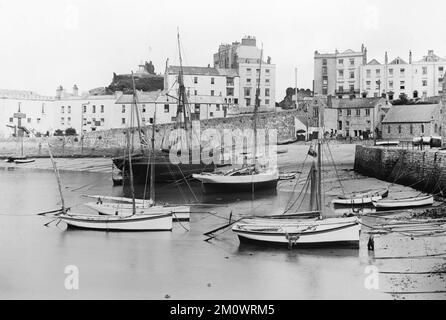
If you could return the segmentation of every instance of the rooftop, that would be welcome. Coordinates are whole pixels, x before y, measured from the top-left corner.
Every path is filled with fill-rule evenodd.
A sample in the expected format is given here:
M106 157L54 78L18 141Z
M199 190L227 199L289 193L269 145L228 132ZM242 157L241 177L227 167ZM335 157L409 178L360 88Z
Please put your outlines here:
M342 99L332 98L332 108L341 109L339 108L345 109L366 108L373 108L379 103L386 100L385 99L380 97L379 97L375 98L364 98L346 99Z
M381 123L424 123L429 122L433 119L435 110L439 107L439 104L432 104L430 105L396 105L391 107L384 119Z

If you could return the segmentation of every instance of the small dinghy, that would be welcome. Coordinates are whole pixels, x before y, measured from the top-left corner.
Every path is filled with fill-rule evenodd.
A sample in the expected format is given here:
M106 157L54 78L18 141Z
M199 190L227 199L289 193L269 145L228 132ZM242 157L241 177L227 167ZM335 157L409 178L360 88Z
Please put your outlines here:
M290 246L299 245L315 246L324 245L335 245L352 244L359 245L360 229L360 220L356 217L349 218L307 219L288 219L279 221L276 219L260 218L244 219L233 226L232 231L238 235L240 241L257 242L275 244L285 244Z
M14 163L18 164L22 164L31 163L35 162L35 159L27 158L23 158L25 159L16 159L15 158Z
M123 231L172 231L172 213L160 214L137 214L129 216L102 216L94 215L72 214L65 213L58 216L59 219L64 222L70 227L76 228L98 230Z
M147 199L145 203L135 203L136 210L136 214L144 214L144 215L172 213L173 219L175 221L190 221L190 206L179 206L157 205L153 205ZM130 203L99 203L89 202L84 205L96 211L101 215L120 216L131 216L133 213L133 205Z
M432 195L429 195L425 196L421 196L405 198L396 199L392 199L378 200L373 202L373 205L377 208L397 208L416 207L433 205L434 200Z
M332 200L332 203L338 205L352 205L371 204L375 201L381 200L383 198L387 197L389 193L388 189L375 190L375 191L371 190L354 193L348 195L340 196Z

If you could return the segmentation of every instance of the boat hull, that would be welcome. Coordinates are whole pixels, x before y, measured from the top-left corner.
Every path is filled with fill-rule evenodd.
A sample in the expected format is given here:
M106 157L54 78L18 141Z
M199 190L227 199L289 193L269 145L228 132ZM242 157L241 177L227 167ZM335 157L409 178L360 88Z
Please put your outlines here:
M135 204L137 214L152 215L167 214L171 213L174 221L190 221L190 207L186 206L151 206L144 204ZM123 216L125 217L133 215L133 205L129 203L104 203L100 204L91 202L84 205L96 211L101 215L118 216Z
M355 218L335 218L325 220L297 221L292 219L288 222L284 222L279 224L271 219L267 219L262 223L261 219L257 222L244 224L237 223L233 228L233 232L237 234L241 242L255 242L272 245L305 246L316 246L355 245L359 246L360 231L361 227L359 221Z
M176 164L172 164L169 158L169 153L162 153L161 155L157 155L154 160L154 165L155 169L154 176L156 182L165 182L178 180L196 173L207 172L212 172L216 169L214 163L206 164L202 162L198 163L182 164L184 163ZM132 156L132 165L134 180L134 184L144 184L148 181L150 181L151 174L151 170L148 156ZM118 169L122 171L125 178L129 177L129 165L128 160L121 157L113 158L113 163Z
M432 195L427 197L424 197L404 199L398 199L392 200L390 199L386 200L382 200L373 202L374 206L379 209L402 208L416 207L429 206L433 205L434 200Z
M84 229L97 230L124 231L172 231L172 214L152 215L137 215L129 217L109 216L98 216L76 215L64 215L58 216L62 221L66 223L68 227Z
M250 192L258 190L272 189L276 189L279 176L277 170L272 170L274 171L250 175L228 175L206 174L194 174L192 177L202 182L203 193L236 192Z
M357 193L351 196L339 197L332 200L332 203L336 205L358 205L371 204L375 201L377 201L382 199L388 196L389 191L387 190L382 190L384 191L376 192L369 192Z

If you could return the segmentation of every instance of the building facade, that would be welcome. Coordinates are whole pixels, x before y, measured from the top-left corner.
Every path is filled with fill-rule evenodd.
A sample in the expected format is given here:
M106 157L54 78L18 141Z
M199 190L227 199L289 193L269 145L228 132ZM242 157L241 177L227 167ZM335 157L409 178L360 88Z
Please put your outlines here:
M27 134L36 135L43 135L54 130L55 115L54 104L54 97L43 96L31 91L15 90L4 90L0 89L0 137L7 137L20 134L24 131L17 129L22 126Z
M361 67L361 92L363 96L372 97L386 97L390 100L398 99L403 94L410 99L421 99L434 96L438 96L443 94L443 78L445 74L446 64L446 59L440 57L435 54L433 50L429 50L427 55L417 61L413 61L412 53L410 51L408 62L398 57L389 62L387 53L385 53L384 62L382 65L377 59L373 59L365 65Z
M434 104L430 105L399 105L393 106L383 120L383 139L386 140L412 141L414 137L440 136L444 128L444 124L441 116L442 108L442 104Z
M259 89L260 110L271 111L275 109L275 88L276 66L271 63L271 58L265 56L257 45L255 37L247 36L240 42L234 42L231 44L223 44L219 46L218 52L214 54L214 67L224 69L233 69L239 76L239 95L238 100L241 111L252 111L255 105L255 100L257 89Z
M351 97L360 97L360 92L361 76L360 67L366 63L367 59L367 49L362 45L361 50L356 52L350 49L343 52L335 51L335 53L320 53L315 50L314 59L314 95L329 95L336 96L340 98Z

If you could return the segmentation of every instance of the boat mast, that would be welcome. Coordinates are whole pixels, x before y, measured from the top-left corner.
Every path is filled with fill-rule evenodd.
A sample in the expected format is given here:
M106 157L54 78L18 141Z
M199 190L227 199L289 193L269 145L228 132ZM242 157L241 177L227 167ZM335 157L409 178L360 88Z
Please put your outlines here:
M132 72L131 74L132 78L133 96L133 100L135 108L136 114L137 123L139 136L141 153L144 154L143 143L143 142L140 123L139 114L137 106L137 96L135 83L133 71ZM132 149L133 151L133 147L132 145Z
M135 191L134 188L134 180L133 173L132 158L130 150L130 146L131 144L133 148L133 143L134 133L133 129L131 135L132 135L131 140L133 142L130 142L130 131L133 124L133 113L134 111L132 107L131 112L131 118L130 125L127 131L127 143L129 162L130 183L132 198L132 212L134 216L136 213ZM136 105L135 103L135 107L136 109Z
M181 119L179 113L181 112L183 113L184 127L184 128L186 132L186 145L189 146L189 124L188 124L186 104L185 89L183 75L183 70L181 50L179 28L177 28L177 39L179 55L179 59L180 67L178 79L179 87L179 94L178 101L179 105L177 111L177 121L178 123L179 121L181 125Z
M322 200L322 183L321 162L321 146L323 130L322 131L321 114L321 108L319 108L318 111L318 141L317 162L317 167L318 177L317 186L318 190L317 194L317 206L321 217L323 215Z
M61 201L62 209L62 213L66 214L66 209L63 195L59 172L58 170L52 154L50 146L48 142L48 148L50 157L56 177L58 185L59 192Z
M155 135L156 129L155 131L156 119L156 114L157 108L155 103L154 118L153 116L152 131L151 143L152 155L150 171L150 200L152 200L154 204L155 202L155 160Z
M257 165L257 142L258 144L257 137L257 116L258 110L260 106L260 98L259 100L260 91L261 73L262 69L263 49L263 42L262 44L259 67L260 67L259 72L258 83L256 91L255 102L254 112L253 119L254 142L254 155L253 153L254 159L254 169L256 169Z

